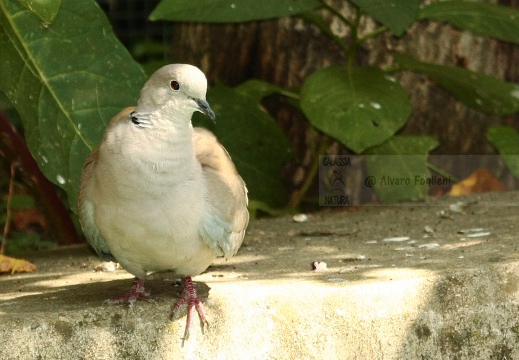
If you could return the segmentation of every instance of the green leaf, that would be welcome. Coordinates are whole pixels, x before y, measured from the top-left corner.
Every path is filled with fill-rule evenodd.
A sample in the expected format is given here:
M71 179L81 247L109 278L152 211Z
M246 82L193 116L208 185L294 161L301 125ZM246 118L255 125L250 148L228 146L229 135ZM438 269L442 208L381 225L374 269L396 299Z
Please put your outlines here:
M428 152L438 146L438 142L433 138L425 136L396 136L379 146L369 149L366 153L367 174L374 178L374 190L382 202L395 202L411 200L418 200L427 198L428 192L428 186L426 182L430 177L430 173L427 167L427 156Z
M494 4L485 2L465 1L442 1L440 2L435 2L423 7L420 14L420 18L434 20L442 22L450 22L455 26L462 29L471 31L478 34L497 38L501 40L519 44L519 9Z
M439 65L421 62L407 55L397 53L396 58L402 68L423 73L433 80L463 103L484 113L501 116L505 116L513 114L519 111L519 85L505 82L495 77L472 71L462 68Z
M181 0L163 0L154 10L150 16L150 20L163 20L187 22L202 22L227 23L244 22L289 16L312 10L322 6L319 0L267 0L263 1L253 0L242 0L238 1L234 0L193 0L189 1Z
M56 243L51 239L43 237L39 234L35 233L22 233L12 232L6 244L6 254L13 255L17 255L25 253L31 251L37 251L46 249L50 249L56 247Z
M420 2L417 0L352 0L353 3L376 20L390 28L393 33L397 36L401 36L410 25L418 19Z
M61 0L18 0L19 2L32 12L38 16L45 25L51 24L54 20L59 10L61 4Z
M519 178L519 133L514 128L506 126L498 126L489 128L486 135L487 138L490 142L499 152L508 168L515 177Z
M280 87L262 80L255 79L251 79L235 87L234 90L253 99L259 104L263 98L276 93L283 94L288 92Z
M411 107L406 93L399 83L377 68L359 68L327 67L319 70L310 75L304 82L300 95L301 106L305 114L313 126L332 137L338 140L358 154L368 148L382 143L394 135L406 122L411 112Z
M286 191L281 181L281 167L286 161L290 155L290 145L273 118L259 108L259 104L254 99L224 85L218 85L208 90L207 98L217 116L216 124L211 123L206 117L196 113L192 121L195 125L205 127L214 133L230 154L232 159L249 190L249 198L262 202L271 207L280 207L286 204L287 196Z
M35 208L36 206L34 199L31 195L27 194L14 194L11 200L11 209L14 210L25 210Z
M39 18L16 1L0 0L0 89L6 94L21 116L28 145L46 177L66 190L71 207L75 209L76 195L82 168L86 158L99 141L109 120L123 108L135 104L141 87L145 79L143 71L115 37L104 13L93 0L64 0L55 21L49 26L43 25Z

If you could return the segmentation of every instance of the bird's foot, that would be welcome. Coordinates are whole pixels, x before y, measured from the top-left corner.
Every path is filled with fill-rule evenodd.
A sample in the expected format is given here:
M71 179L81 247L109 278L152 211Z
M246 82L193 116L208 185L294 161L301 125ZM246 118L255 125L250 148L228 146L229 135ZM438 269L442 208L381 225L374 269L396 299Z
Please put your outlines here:
M131 307L136 300L141 299L146 300L150 300L150 293L145 290L144 285L145 279L136 277L133 282L132 286L129 292L121 296L106 300L103 302L109 304L124 303L126 302L130 304Z
M183 304L187 302L188 306L187 317L187 321L183 341L187 340L189 337L189 331L191 327L193 318L193 314L196 308L201 320L203 329L204 325L209 326L201 301L197 294L190 276L185 276L187 277L182 278L182 284L183 290L180 298L172 307L171 317L173 317L178 310Z

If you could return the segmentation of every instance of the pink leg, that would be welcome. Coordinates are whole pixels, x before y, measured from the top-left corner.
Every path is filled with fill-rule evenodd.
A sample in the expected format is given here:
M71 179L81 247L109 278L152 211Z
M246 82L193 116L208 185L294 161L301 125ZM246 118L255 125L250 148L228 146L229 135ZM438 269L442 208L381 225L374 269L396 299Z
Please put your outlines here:
M185 276L187 277L182 278L182 284L183 290L180 298L175 304L172 308L172 314L173 316L183 304L187 302L188 304L187 320L184 337L186 341L189 337L189 332L190 328L191 328L194 310L196 309L200 317L202 322L202 326L208 326L209 324L206 318L204 310L200 299L197 294L190 276Z
M145 290L144 285L145 279L143 278L136 277L133 282L132 286L129 292L121 296L110 299L105 301L105 303L111 303L111 304L128 302L131 306L136 300L140 299L149 300L151 295Z

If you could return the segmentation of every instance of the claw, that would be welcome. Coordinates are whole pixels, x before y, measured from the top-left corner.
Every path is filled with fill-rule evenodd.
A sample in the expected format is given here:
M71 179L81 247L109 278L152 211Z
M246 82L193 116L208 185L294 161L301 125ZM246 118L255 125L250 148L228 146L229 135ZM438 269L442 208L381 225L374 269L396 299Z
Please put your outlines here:
M203 330L205 326L209 327L209 323L206 318L203 306L200 299L197 294L190 276L185 276L187 277L182 278L182 282L183 290L180 298L172 307L172 311L171 316L172 318L182 305L187 302L188 304L187 320L182 345L189 337L189 331L192 325L193 314L195 309L196 309L200 317L202 329Z
M128 302L132 307L136 300L140 299L145 300L150 300L150 293L145 290L144 285L145 279L136 277L133 282L132 286L129 292L123 295L110 299L104 301L103 303L108 304L112 304L123 303Z

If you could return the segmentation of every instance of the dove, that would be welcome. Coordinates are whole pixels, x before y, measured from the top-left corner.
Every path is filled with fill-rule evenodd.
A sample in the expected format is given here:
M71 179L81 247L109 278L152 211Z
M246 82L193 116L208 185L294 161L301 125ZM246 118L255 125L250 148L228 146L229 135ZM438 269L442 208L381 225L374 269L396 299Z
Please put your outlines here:
M203 72L194 66L186 64L171 64L158 69L143 86L136 107L127 108L112 119L100 144L86 160L81 177L78 198L78 214L83 231L89 243L103 259L117 262L135 278L129 292L107 301L111 303L133 303L139 299L150 299L150 294L144 287L146 275L150 272L171 270L181 277L183 289L180 299L172 306L172 316L184 303L188 304L187 321L183 339L188 339L195 308L199 315L203 326L208 324L203 307L192 282L192 277L205 271L218 255L229 258L236 254L243 240L249 220L247 189L227 152L210 131L192 126L191 119L194 112L198 111L215 120L215 115L206 99L207 81Z

